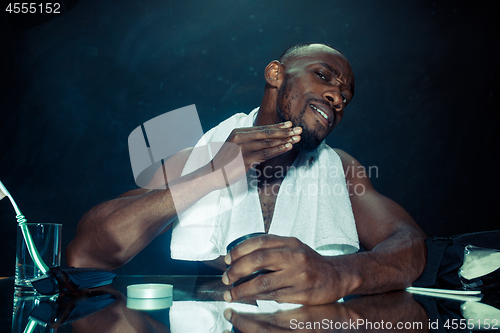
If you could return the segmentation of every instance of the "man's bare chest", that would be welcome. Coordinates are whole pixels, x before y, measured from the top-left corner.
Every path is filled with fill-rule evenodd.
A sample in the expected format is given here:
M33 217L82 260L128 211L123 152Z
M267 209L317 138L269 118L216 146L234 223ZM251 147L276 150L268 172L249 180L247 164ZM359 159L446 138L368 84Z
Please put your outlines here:
M264 225L264 229L266 233L268 232L273 218L274 213L279 190L281 182L280 183L276 183L272 185L266 185L259 188L259 198L263 216Z

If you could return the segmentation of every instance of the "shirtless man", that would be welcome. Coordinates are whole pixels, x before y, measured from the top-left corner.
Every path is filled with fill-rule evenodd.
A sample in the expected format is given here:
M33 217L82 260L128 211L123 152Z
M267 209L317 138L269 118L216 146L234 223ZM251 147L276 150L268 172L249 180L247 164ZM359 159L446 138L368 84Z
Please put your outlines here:
M232 266L222 275L222 283L230 284L264 267L275 272L259 276L227 291L223 297L229 302L245 298L265 299L306 304L325 304L351 294L368 294L406 288L422 273L426 262L425 235L402 207L374 190L368 177L347 172L346 177L351 192L359 184L366 191L361 195L349 193L360 244L369 251L338 256L322 256L296 238L266 235L248 240L234 248L223 259ZM265 69L265 92L253 127L233 130L226 141L238 145L241 150L246 170L252 168L285 168L291 165L301 150L314 150L342 119L344 111L354 95L354 76L348 60L337 50L322 44L308 44L291 48L277 61L272 61ZM79 267L116 268L126 263L161 233L167 231L175 217L209 192L226 187L213 174L209 165L181 178L181 172L191 150L185 150L166 161L166 167L178 171L170 176L167 189L138 189L130 191L115 199L92 208L80 221L76 236L67 249L68 264ZM266 232L272 219L276 198L276 188L284 181L282 177L259 182L259 193ZM214 165L226 165L231 160L230 153L223 147L213 160ZM336 150L344 166L362 167L358 161L343 151ZM226 175L231 183L246 174L236 169ZM175 188L176 194L175 208L170 191ZM322 115L310 105L315 104L326 116ZM266 191L271 186L274 190Z

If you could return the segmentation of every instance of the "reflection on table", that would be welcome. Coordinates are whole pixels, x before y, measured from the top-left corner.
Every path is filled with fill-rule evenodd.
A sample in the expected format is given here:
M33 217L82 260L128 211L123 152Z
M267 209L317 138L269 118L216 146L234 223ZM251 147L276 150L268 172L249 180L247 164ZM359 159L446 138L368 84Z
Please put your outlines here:
M492 292L482 298L486 303L460 301L413 295L404 291L351 298L345 301L319 306L303 306L291 304L279 304L273 301L249 301L245 303L227 303L223 301L223 293L229 287L221 283L220 276L118 276L111 286L94 289L88 292L52 297L13 297L13 278L0 280L0 288L2 300L0 331L25 332L27 325L34 325L33 332L222 332L226 331L243 332L341 332L364 332L393 331L426 332L430 329L438 331L468 332L474 329L500 328L500 298L498 293ZM139 303L126 298L126 292L128 284L159 283L174 285L173 299Z

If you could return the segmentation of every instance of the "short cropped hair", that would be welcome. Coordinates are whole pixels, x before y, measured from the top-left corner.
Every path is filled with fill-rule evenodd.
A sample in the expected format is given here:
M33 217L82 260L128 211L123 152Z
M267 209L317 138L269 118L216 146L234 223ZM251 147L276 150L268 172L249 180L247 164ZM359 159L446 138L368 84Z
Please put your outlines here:
M342 54L342 52L336 48L328 44L323 43L309 42L307 43L300 43L292 46L286 49L282 54L278 60L279 60L279 62L283 64L287 59L288 58L295 55L301 50L309 46L314 44L318 44L326 46Z

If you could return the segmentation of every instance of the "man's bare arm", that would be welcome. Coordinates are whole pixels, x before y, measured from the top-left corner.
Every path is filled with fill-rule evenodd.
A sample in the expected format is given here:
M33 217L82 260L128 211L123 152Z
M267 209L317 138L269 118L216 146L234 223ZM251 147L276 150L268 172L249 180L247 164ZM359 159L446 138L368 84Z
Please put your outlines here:
M154 176L148 187L165 187L154 190L141 188L127 192L115 199L101 204L93 208L83 216L78 226L75 239L70 243L67 249L67 260L69 265L79 267L92 267L114 269L126 263L163 231L167 229L177 213L171 194L171 187L166 188L161 169ZM205 178L195 178L198 176L209 175L211 170L205 169L198 170L198 173L185 180L184 186L178 190L191 194L200 193L190 199L195 200L210 190ZM170 180L178 179L191 150L185 150L171 158L165 163L165 167L169 169ZM179 210L180 201L176 201Z
M346 180L351 183L350 192L351 202L361 245L369 251L352 255L353 260L349 275L355 277L355 281L349 294L370 294L405 288L411 285L421 274L426 264L426 248L424 243L425 235L408 213L399 205L390 199L380 194L374 189L366 172L346 173ZM362 165L350 155L340 150L336 150L345 166L349 165L355 170L364 170ZM359 195L354 192L355 185L364 189L363 194Z
M225 178L231 183L244 176L248 169L259 163L289 151L295 143L300 141L301 128L291 128L291 121L273 125L234 129L211 163L181 178L181 173L191 150L182 151L164 163L169 175L167 187L161 168L156 174L149 187L163 186L165 188L156 190L138 189L128 192L113 200L98 205L85 214L78 225L76 237L67 248L67 260L69 265L80 267L91 267L113 269L122 266L149 244L156 236L168 228L175 217L211 191L227 187L225 182L220 180ZM236 152L242 154L244 169L233 165ZM175 207L171 193L174 189L176 194ZM225 171L224 177L220 173L223 166Z
M275 272L259 276L226 292L224 297L228 302L244 298L263 299L272 299L282 302L289 302L307 304L323 304L332 302L351 294L370 294L405 288L418 278L425 266L426 252L424 241L425 235L415 223L404 209L391 200L381 195L374 190L368 178L355 173L353 177L347 177L352 189L357 185L364 185L365 193L356 197L355 193L350 197L361 244L370 251L333 257L322 256L312 249L295 238L266 235L250 239L233 248L226 258L226 263L232 265L223 276L222 281L227 284L233 283L257 270L267 269ZM338 151L344 165L356 168L362 165L344 152Z

